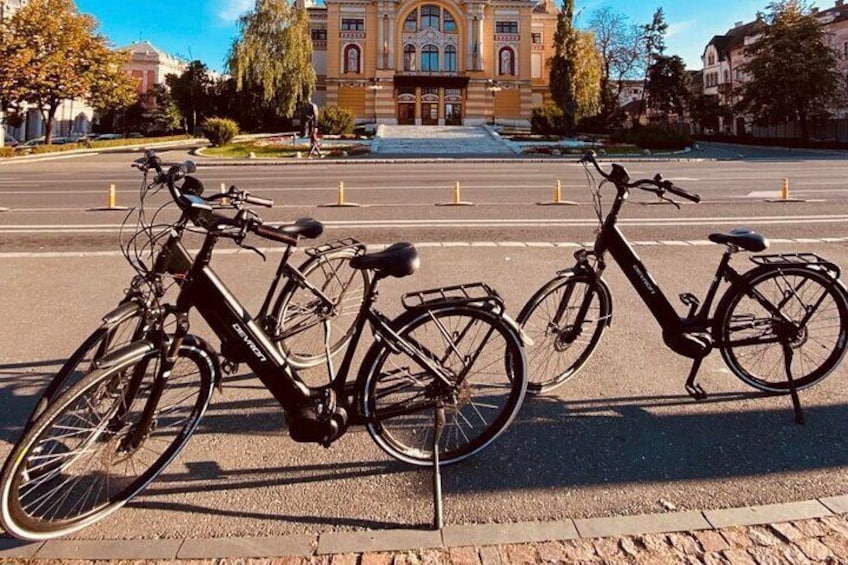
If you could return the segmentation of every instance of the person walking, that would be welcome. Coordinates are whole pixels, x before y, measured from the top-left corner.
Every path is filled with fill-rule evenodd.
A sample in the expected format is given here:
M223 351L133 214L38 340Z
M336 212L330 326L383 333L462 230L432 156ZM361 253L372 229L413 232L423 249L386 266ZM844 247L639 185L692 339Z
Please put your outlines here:
M308 155L308 159L309 158L316 154L319 158L323 157L320 146L320 138L317 126L312 128L310 135L310 150Z

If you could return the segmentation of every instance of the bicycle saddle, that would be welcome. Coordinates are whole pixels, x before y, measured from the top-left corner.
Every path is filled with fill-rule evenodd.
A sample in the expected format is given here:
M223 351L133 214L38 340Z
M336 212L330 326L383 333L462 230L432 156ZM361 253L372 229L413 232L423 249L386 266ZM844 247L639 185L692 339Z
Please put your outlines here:
M294 224L280 226L278 229L281 233L294 237L302 237L308 239L314 239L323 234L323 223L311 218L302 218L297 220Z
M374 270L381 276L389 276L400 278L413 274L420 267L420 259L416 248L411 243L403 242L394 244L380 252L372 253L359 256L350 260L350 266L355 269L364 270Z
M709 235L709 240L715 243L734 245L742 249L753 252L759 252L769 248L769 242L767 238L760 234L749 228L736 228L727 233L714 233Z

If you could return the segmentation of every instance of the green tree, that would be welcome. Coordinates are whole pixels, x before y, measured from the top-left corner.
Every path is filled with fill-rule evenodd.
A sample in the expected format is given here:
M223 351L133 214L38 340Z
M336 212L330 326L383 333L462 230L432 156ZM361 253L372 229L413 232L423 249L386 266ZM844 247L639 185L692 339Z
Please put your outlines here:
M802 137L809 137L808 120L817 115L823 115L836 104L841 93L841 78L838 72L836 53L826 44L822 26L804 2L797 0L785 0L768 5L761 37L745 50L749 60L744 69L750 77L742 89L742 98L738 109L749 114L759 124L774 124L797 119L800 123Z
M549 84L552 97L555 104L564 112L569 135L573 132L576 119L576 101L574 95L574 85L575 63L577 48L577 35L573 26L574 8L574 0L563 0L563 5L557 14L557 24L554 39L555 52L549 62L550 76Z
M644 51L645 71L642 96L640 103L639 117L644 114L649 70L657 58L662 56L665 50L665 37L668 27L662 6L654 12L651 23L647 24L642 27L642 39L644 43Z
M280 116L291 117L300 102L309 98L314 88L316 78L311 59L312 51L308 15L304 9L295 7L286 0L256 0L255 9L240 18L240 36L233 44L229 58L229 69L236 82L237 90L257 89L261 92L263 105L272 109Z
M6 101L3 106L19 106L24 103L36 104L43 116L46 124L46 143L51 143L56 111L64 100L81 98L96 107L130 105L135 99L135 82L123 71L124 55L109 50L105 37L96 33L97 23L91 16L79 14L72 0L32 0L9 19L0 22L0 91Z
M579 122L582 118L597 115L600 110L602 69L603 65L602 58L597 50L593 33L588 31L577 31L573 64L574 71L573 78L573 95L575 106L575 122Z
M682 115L686 110L688 104L690 80L686 70L684 61L678 56L670 56L660 55L655 57L653 64L649 67L648 72L647 94L649 106L665 115L672 114Z
M702 134L707 129L718 131L719 127L719 117L729 118L728 110L721 104L718 95L706 95L702 93L694 94L690 99L689 108L690 115L694 123L698 125L699 130Z
M181 75L170 74L166 76L166 83L170 91L170 95L186 122L188 131L193 134L198 126L212 110L212 102L214 81L209 74L207 66L198 59L190 62L185 71Z

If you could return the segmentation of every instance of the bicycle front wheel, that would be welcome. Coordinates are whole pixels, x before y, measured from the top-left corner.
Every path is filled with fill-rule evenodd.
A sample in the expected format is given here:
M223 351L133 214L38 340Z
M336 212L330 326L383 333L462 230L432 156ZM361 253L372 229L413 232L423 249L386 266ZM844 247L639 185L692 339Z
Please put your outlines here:
M206 352L184 344L152 414L152 420L144 431L138 428L155 383L158 379L160 353L153 349L113 368L92 371L51 403L11 452L0 475L0 524L10 535L27 540L46 540L70 534L105 517L122 506L156 477L181 450L199 422L211 397L214 366Z
M369 433L376 443L390 455L402 461L416 465L432 465L437 402L444 406L445 422L438 445L441 464L451 464L470 457L485 448L506 429L519 409L526 390L525 361L521 342L517 333L504 319L488 310L468 305L409 312L396 320L396 330L401 339L421 353L425 363L390 343L382 343L367 370L367 375L361 389L364 393L361 408ZM445 380L436 375L427 363L435 367Z
M564 278L557 278L544 285L526 304L516 320L533 344L527 348L528 390L532 395L554 390L576 374L588 361L598 344L607 325L612 310L608 292L587 276L575 275Z
M717 342L724 360L733 373L750 386L767 392L789 392L781 337L787 340L794 353L791 368L796 387L800 390L814 385L831 373L841 360L848 344L848 305L843 289L830 277L818 271L802 267L789 267L777 269L764 269L749 276L747 285L732 287L717 309L716 320Z
M278 324L275 334L278 345L291 364L297 368L306 368L318 365L326 360L328 350L332 357L349 342L369 281L370 274L365 270L355 270L350 267L350 260L356 256L356 250L346 248L319 256L306 262L300 269L308 283L325 295L329 303L307 286L293 279L286 285L275 305L272 315Z

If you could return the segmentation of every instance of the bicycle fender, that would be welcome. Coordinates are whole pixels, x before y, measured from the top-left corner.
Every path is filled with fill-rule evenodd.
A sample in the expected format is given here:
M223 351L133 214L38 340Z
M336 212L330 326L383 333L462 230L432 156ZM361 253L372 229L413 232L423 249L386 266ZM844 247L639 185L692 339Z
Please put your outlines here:
M106 354L93 362L93 366L97 369L108 369L116 366L142 357L155 349L154 344L149 341L145 340L131 343L120 347Z
M101 318L105 326L114 326L134 315L142 306L135 300L131 300L121 304L111 311L106 314Z
M512 317L505 313L501 314L501 318L507 326L511 328L517 335L523 347L530 347L536 344L534 342L524 331Z

